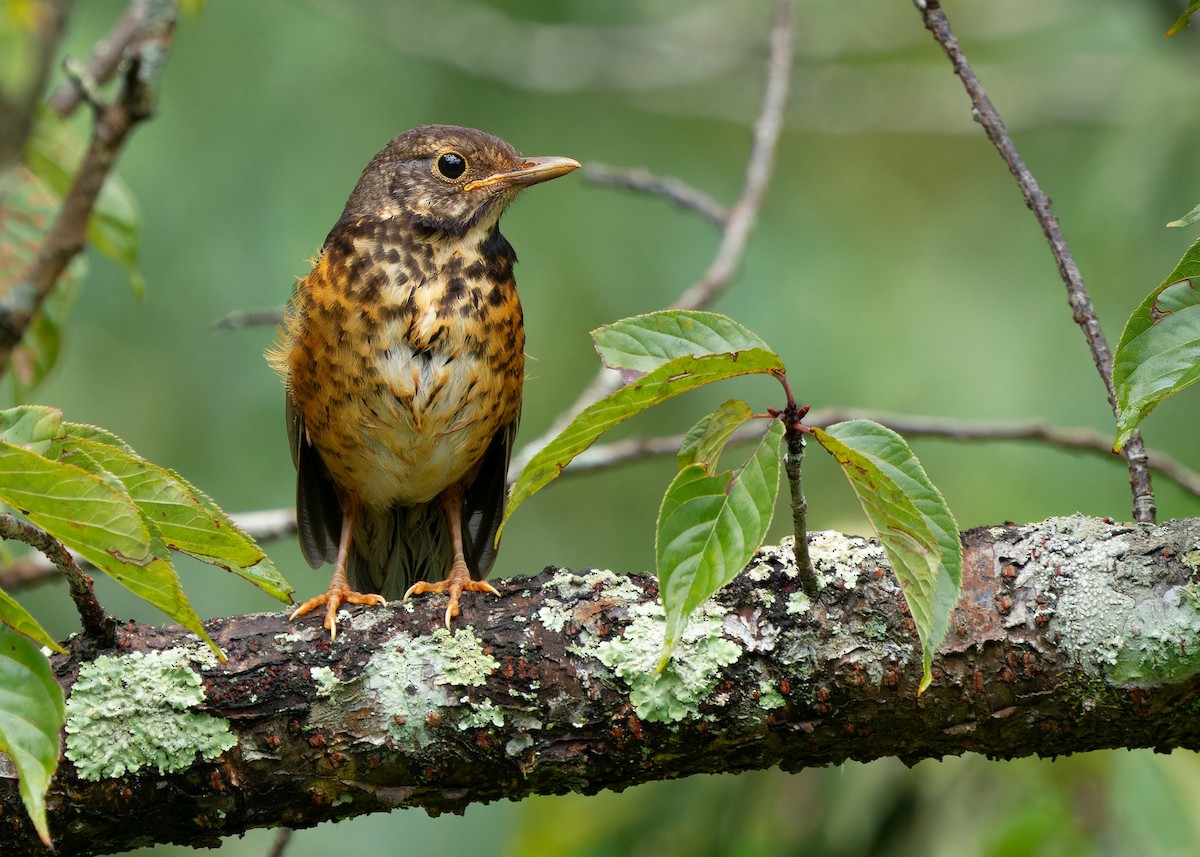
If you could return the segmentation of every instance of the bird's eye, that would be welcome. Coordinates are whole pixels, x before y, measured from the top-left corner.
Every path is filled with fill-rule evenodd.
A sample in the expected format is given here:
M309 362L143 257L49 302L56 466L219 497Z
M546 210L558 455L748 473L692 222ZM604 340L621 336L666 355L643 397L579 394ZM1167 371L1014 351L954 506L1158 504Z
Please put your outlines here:
M467 168L467 163L464 157L455 152L446 152L439 157L436 164L438 172L444 177L452 180L457 179L463 175Z

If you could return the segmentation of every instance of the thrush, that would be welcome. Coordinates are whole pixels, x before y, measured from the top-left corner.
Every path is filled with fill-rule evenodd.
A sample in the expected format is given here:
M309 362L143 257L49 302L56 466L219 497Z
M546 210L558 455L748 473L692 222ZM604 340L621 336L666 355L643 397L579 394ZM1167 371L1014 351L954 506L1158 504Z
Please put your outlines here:
M368 164L308 274L296 284L276 346L267 358L286 379L286 422L297 475L297 520L302 553L315 569L329 562L335 566L327 592L298 606L291 619L324 606L324 625L335 638L337 613L342 604L374 604L419 593L447 592L446 624L459 614L462 591L498 592L485 581L496 557L496 534L506 496L506 471L521 409L524 372L524 318L512 275L516 253L498 229L501 215L523 188L567 174L580 166L576 160L560 157L523 158L508 142L475 129L426 124L395 137Z

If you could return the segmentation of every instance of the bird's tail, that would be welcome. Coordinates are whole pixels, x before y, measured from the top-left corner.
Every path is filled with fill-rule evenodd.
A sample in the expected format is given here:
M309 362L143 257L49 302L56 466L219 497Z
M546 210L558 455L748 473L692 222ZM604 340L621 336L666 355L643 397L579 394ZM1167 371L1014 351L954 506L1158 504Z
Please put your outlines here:
M347 569L348 583L356 591L380 593L387 600L398 600L412 584L420 580L437 581L443 578L450 564L451 552L449 532L441 505L436 501L409 506L397 506L386 510L364 509L357 520Z

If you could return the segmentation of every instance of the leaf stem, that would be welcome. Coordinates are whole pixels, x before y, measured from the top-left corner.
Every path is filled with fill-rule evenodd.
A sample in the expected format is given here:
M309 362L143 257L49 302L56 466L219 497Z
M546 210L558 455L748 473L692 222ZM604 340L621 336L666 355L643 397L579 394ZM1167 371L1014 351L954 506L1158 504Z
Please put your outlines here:
M92 579L82 572L69 552L63 544L43 530L11 514L0 514L0 537L24 542L44 554L67 580L72 598L79 613L85 634L105 648L112 646L115 638L115 622L102 608L95 596Z
M794 537L794 557L802 588L806 595L812 600L817 597L817 583L809 551L807 532L807 503L802 490L801 474L805 445L804 434L800 421L803 414L792 400L781 415L784 423L786 448L785 469L790 490Z

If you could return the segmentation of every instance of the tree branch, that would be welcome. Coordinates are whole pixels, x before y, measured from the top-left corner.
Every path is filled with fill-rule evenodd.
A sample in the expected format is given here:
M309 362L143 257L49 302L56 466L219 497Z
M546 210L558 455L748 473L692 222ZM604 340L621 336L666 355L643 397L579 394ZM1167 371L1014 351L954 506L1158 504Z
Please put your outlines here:
M705 273L671 305L671 309L696 309L708 305L730 282L739 267L762 204L773 168L775 151L782 128L788 97L793 51L793 27L789 0L777 0L774 8L769 38L770 46L767 77L761 109L754 126L753 138L742 192L726 219L716 254ZM519 473L534 455L554 438L586 407L618 388L621 382L619 374L603 367L568 408L556 418L546 431L513 453L509 472Z
M1105 388L1110 406L1115 416L1118 411L1112 380L1112 356L1082 278L1053 210L1050 198L1043 191L1017 150L1000 116L968 62L937 0L913 0L928 29L947 55L971 100L973 117L982 127L1015 178L1026 204L1034 214L1045 236L1067 293L1074 320L1082 330ZM1127 462L1133 499L1134 519L1142 522L1154 522L1156 511L1146 451L1140 433L1135 432L1121 453Z
M153 11L129 45L122 86L112 103L98 107L91 140L67 196L34 261L14 285L0 297L0 374L7 371L13 350L69 263L85 247L87 223L101 188L114 166L133 128L152 114L154 85L165 61L175 20L175 4L171 2L147 4Z
M1085 428L1058 427L1038 420L1020 421L990 421L893 414L861 409L826 409L813 409L804 419L806 425L823 428L838 422L855 419L868 419L882 424L908 438L925 437L959 441L1027 441L1064 449L1089 453L1113 460L1112 435ZM572 460L562 475L574 476L651 456L677 453L684 436L678 434L669 436L637 437L592 446ZM1200 498L1200 473L1188 467L1163 450L1149 450L1148 462L1151 470L1168 478L1193 495ZM730 436L733 443L761 436L762 426L747 424Z
M255 826L303 826L401 806L459 812L473 802L568 791L587 793L695 773L781 766L785 770L896 755L907 763L970 751L996 758L1063 754L1110 747L1200 748L1200 720L1191 713L1200 700L1200 612L1195 595L1200 519L1136 526L1076 516L1020 527L983 528L965 533L964 593L933 667L933 685L917 698L922 661L913 625L878 544L835 533L814 533L811 548L823 589L812 602L800 590L789 546L763 548L744 572L693 619L684 644L661 680L652 678L663 627L653 582L645 577L549 569L536 577L498 581L501 598L470 597L452 635L444 631L441 597L352 612L334 644L315 620L288 624L279 613L214 620L207 627L231 658L223 666L179 629L124 624L110 653L78 638L52 663L69 696L66 754L47 803L58 855L86 855L166 841L205 845ZM43 853L23 812L11 768L0 768L0 852L10 857Z

